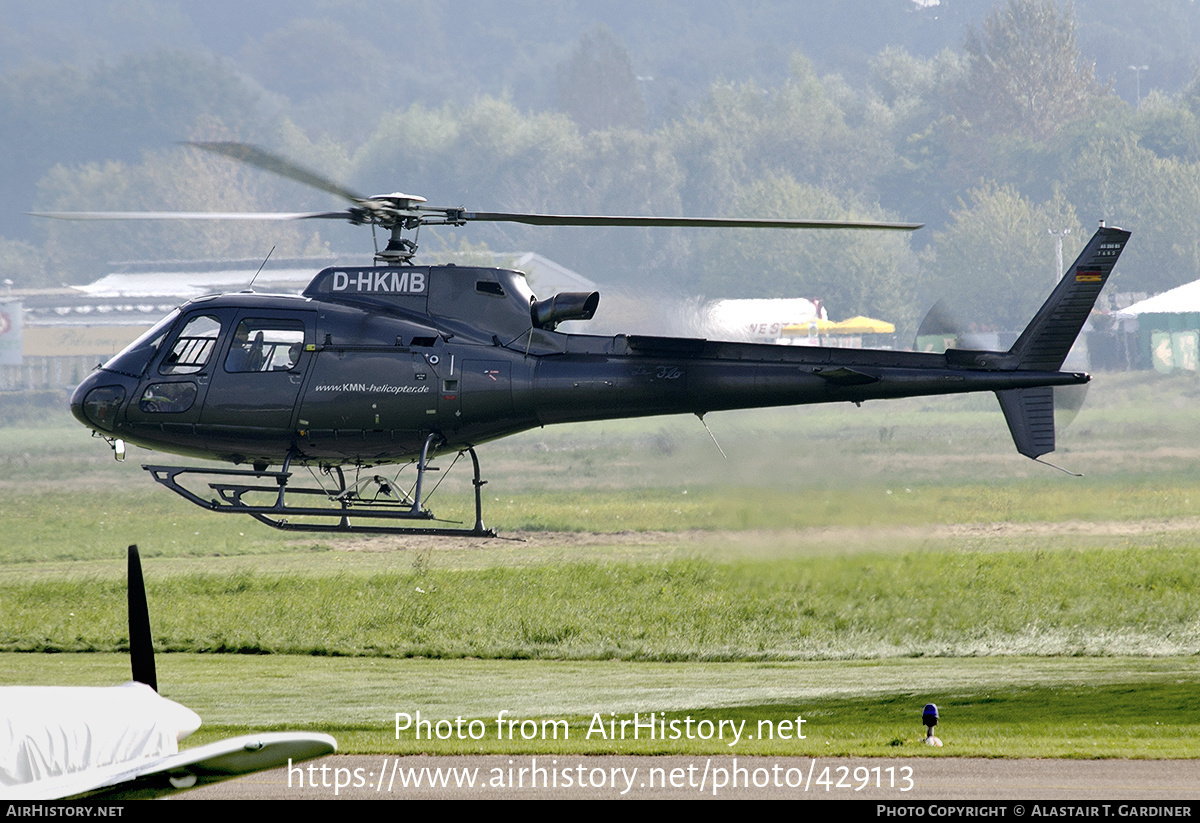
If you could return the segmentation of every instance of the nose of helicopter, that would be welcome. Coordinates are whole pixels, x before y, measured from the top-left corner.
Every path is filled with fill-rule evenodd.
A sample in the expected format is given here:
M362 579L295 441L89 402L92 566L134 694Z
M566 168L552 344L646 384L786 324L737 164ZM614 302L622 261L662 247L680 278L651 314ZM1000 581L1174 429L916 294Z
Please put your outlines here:
M71 412L76 419L89 428L109 432L113 431L117 414L126 399L127 393L126 389L115 375L100 370L91 374L78 385L72 394L70 401Z

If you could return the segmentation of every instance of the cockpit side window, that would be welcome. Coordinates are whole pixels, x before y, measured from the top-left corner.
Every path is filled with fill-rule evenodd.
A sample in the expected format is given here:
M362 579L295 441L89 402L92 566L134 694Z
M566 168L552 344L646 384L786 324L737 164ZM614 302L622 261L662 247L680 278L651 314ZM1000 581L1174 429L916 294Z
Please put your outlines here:
M301 321L250 318L241 321L237 327L224 366L226 372L248 372L289 371L297 366L303 348L304 336L304 327Z
M175 341L170 352L159 367L160 373L166 375L198 373L206 366L212 354L221 329L220 321L215 317L208 315L198 315L190 319Z

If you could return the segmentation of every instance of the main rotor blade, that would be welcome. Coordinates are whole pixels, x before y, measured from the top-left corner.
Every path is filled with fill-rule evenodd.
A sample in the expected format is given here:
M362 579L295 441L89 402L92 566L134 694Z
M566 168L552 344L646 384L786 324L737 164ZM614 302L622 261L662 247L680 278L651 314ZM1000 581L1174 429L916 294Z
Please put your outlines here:
M67 220L255 220L278 221L312 219L353 219L354 215L348 212L262 213L238 212L31 212L30 216Z
M366 198L323 176L253 145L234 142L185 142L182 144L229 157L233 159L326 192L331 193L353 202L360 202Z
M737 228L829 229L874 229L912 231L920 228L925 224L913 223L866 221L802 220L759 218L709 218L687 217L609 216L477 212L462 211L457 216L466 221L511 222L549 226L688 227Z

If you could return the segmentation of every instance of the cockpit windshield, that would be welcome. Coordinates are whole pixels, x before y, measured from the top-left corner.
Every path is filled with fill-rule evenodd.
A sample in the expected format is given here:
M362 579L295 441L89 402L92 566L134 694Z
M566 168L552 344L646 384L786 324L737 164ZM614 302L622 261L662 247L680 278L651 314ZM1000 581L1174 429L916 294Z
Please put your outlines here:
M140 377L157 352L168 332L180 314L180 309L175 309L123 350L101 366L103 370L115 372L135 377Z

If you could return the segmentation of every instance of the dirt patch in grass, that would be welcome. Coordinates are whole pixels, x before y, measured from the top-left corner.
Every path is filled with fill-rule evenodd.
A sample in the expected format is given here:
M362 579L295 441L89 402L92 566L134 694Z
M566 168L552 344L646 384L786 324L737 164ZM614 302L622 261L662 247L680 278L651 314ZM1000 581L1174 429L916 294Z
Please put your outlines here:
M1017 523L1011 522L905 526L856 527L836 526L768 531L723 531L717 530L588 532L542 531L506 531L494 538L480 538L413 535L376 535L342 539L331 543L333 550L351 552L378 552L439 550L480 551L517 547L559 549L607 546L697 546L775 543L786 545L823 544L884 545L890 542L914 543L924 540L952 540L958 538L1051 537L1074 536L1097 537L1138 537L1156 534L1200 533L1200 517L1095 522L1079 521Z
M522 547L535 548L566 548L598 546L645 545L677 544L712 540L720 533L698 530L680 532L654 531L625 531L608 533L551 531L507 531L494 538L451 537L424 535L377 535L343 539L330 543L336 551L361 552L422 551L433 549L464 551ZM729 532L731 537L737 533Z

